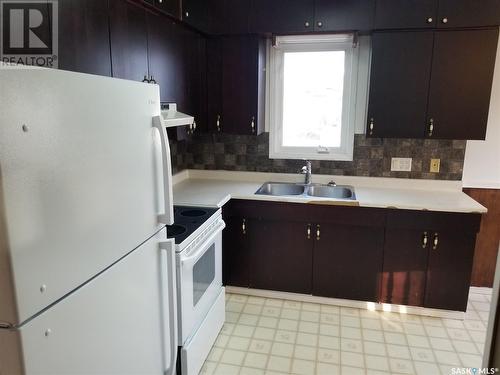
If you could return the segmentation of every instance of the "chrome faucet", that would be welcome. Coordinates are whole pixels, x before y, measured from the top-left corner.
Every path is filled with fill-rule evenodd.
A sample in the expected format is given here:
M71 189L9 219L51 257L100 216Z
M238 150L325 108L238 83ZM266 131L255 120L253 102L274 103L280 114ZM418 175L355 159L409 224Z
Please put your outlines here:
M305 175L305 184L307 185L311 184L312 180L312 170L311 161L306 160L306 165L302 167L302 168L300 173Z

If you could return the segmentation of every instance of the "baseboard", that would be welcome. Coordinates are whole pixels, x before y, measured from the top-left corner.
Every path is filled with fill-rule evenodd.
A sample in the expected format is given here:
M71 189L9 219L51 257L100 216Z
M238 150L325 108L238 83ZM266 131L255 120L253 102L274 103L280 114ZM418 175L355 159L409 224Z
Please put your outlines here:
M226 292L230 293L270 298L274 298L294 301L315 303L345 307L364 309L375 311L381 311L424 316L463 320L466 314L461 311L453 311L420 307L406 306L390 304L384 304L371 302L332 298L293 293L276 291L264 290L239 287L226 286ZM486 288L477 288L480 289L488 289Z

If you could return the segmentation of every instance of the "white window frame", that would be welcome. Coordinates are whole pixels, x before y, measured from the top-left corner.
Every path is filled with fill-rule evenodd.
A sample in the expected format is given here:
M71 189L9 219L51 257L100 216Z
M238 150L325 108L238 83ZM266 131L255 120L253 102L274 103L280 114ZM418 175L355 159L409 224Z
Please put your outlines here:
M269 123L270 139L269 158L274 159L297 159L353 161L353 153L356 113L357 80L359 59L359 48L356 48L354 35L338 35L286 36L278 37L273 41L273 45L270 49L269 70ZM283 134L283 121L284 71L283 66L285 53L296 51L304 52L323 51L345 51L343 102L341 132L341 143L340 147L296 147L283 146L282 140ZM297 110L307 111L307 108L298 108Z

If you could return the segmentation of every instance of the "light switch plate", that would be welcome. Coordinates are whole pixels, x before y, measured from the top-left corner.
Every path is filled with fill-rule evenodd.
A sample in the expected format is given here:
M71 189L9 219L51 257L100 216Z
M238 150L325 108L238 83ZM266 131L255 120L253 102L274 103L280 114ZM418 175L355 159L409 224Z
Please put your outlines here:
M439 173L440 169L440 159L431 159L430 164L430 172L433 173Z
M412 158L391 158L391 171L400 171L411 172Z

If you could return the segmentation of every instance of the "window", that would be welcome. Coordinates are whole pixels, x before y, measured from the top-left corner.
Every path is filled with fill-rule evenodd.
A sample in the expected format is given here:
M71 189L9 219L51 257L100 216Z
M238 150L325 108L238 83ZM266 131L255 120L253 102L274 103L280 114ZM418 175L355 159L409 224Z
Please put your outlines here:
M314 36L287 36L277 37L270 53L269 93L270 97L269 106L270 158L304 158L316 160L352 160L356 111L355 107L358 66L358 48L355 47L352 35L318 35Z

